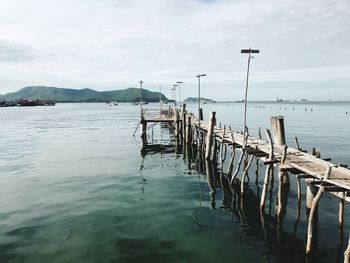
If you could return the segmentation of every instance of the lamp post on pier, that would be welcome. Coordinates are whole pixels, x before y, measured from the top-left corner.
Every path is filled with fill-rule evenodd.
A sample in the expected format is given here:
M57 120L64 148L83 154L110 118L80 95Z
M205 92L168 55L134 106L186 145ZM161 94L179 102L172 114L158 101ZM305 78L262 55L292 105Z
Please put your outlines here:
M255 53L259 53L259 50L248 48L250 49L241 49L241 53L244 54L248 54L248 63L247 67L246 84L245 91L244 108L244 116L243 129L244 137L246 134L247 116L247 105L248 89L249 77L250 65L250 61L252 57L251 54Z
M179 101L180 107L182 105L181 96L181 86L180 85L184 82L180 81L175 82L178 84L179 90Z

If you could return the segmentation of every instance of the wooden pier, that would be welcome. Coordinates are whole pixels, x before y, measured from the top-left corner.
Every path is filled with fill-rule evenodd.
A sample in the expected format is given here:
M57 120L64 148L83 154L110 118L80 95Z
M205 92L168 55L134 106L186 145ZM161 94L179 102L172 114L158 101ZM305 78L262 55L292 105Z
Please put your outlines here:
M311 155L300 149L296 138L297 149L291 148L286 145L284 126L284 118L280 116L271 117L272 134L269 129L265 129L266 139L262 139L260 131L258 139L249 135L248 127L244 132L234 131L229 127L217 125L215 112L211 112L207 122L196 117L191 113L186 111L186 104L180 108L170 107L166 110L150 113L146 111L141 114L141 134L143 145L147 145L147 124L153 125L157 123L165 123L171 126L175 131L176 140L184 145L194 145L208 166L209 162L221 163L221 168L226 158L227 148L232 148L227 170L223 178L231 188L240 183L241 196L245 194L245 183L248 171L254 159L262 161L266 168L263 186L260 198L260 212L264 213L267 191L272 179L272 171L274 167L278 167L278 202L277 217L281 223L285 204L283 196L288 195L290 181L289 176L295 176L297 180L298 198L300 204L301 192L300 179L307 181L306 198L306 206L308 210L308 227L306 247L306 255L310 255L313 251L314 243L314 227L318 204L324 192L328 192L339 198L339 226L343 228L344 201L350 202L350 170L340 165L336 165L320 158L320 153L314 150ZM344 254L344 262L350 262L350 237L349 244ZM236 154L236 149L240 149L240 154ZM232 167L236 161L236 168ZM242 178L237 178L240 173Z

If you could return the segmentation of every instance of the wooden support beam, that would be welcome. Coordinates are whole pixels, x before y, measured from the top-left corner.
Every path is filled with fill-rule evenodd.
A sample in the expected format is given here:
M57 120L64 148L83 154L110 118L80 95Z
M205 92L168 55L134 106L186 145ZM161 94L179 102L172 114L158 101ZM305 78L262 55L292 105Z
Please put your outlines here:
M213 139L212 141L214 126L215 124L216 112L212 112L210 113L209 122L209 128L207 133L206 144L206 148L205 159L208 160L210 159L210 157L212 149Z

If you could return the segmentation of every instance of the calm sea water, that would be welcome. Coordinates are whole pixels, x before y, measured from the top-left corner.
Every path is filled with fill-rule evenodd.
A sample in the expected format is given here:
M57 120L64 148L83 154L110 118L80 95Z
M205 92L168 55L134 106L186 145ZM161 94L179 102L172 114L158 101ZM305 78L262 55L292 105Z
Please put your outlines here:
M267 210L265 233L261 226L257 207L259 188L262 184L264 168L260 167L258 185L255 184L255 167L251 168L249 189L240 209L229 209L225 204L224 195L218 187L214 193L208 185L208 177L197 172L195 161L189 161L176 146L154 147L141 155L139 133L132 137L139 120L139 107L128 104L121 104L116 107L109 107L104 104L58 104L54 107L0 108L0 262L240 262L304 262L305 241L307 224L305 213L305 184L302 185L303 196L300 219L297 220L296 184L292 175L287 209L282 229L278 230L275 223L274 208L276 201L276 182L270 202L271 211ZM350 103L313 103L295 104L251 103L248 109L248 124L251 134L256 135L258 127L270 127L270 117L274 115L284 115L288 145L294 146L294 136L298 136L301 148L309 150L313 147L320 148L323 157L331 157L334 163L350 163L350 116L344 113L350 110ZM319 209L318 230L318 250L312 261L317 262L342 262L342 254L346 247L349 231L349 206L345 205L345 226L343 236L339 233L337 216L339 200L324 194ZM210 110L216 111L218 121L241 130L243 104L204 104L204 115L206 119ZM175 141L168 129L156 126L149 130L148 141L154 144L173 145ZM196 113L196 105L189 105L189 109ZM156 103L147 107L158 107Z

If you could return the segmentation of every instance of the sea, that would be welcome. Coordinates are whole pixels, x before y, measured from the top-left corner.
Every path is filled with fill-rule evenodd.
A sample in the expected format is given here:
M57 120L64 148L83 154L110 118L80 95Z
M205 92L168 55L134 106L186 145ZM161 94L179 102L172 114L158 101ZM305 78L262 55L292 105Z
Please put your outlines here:
M265 169L261 162L251 166L245 197L233 206L218 184L212 183L199 167L197 160L192 158L177 144L172 130L162 125L148 126L148 147L141 149L140 131L138 127L140 107L125 102L113 107L103 103L59 103L55 106L41 107L18 107L0 108L0 263L29 262L37 263L74 262L280 262L343 262L343 254L348 244L350 225L350 206L345 203L344 228L338 228L338 208L340 200L327 193L323 195L318 210L318 220L315 252L307 259L305 253L307 222L305 203L306 182L302 181L301 186L302 194L301 205L298 209L296 179L290 175L291 182L283 224L278 227L276 219L277 189L277 175L268 195L263 224L258 207ZM310 152L314 148L320 149L322 158L331 158L334 164L350 164L350 102L250 102L248 106L247 123L251 136L258 136L259 126L264 137L264 129L271 127L271 116L284 116L287 146L295 148L295 136L301 148ZM236 131L241 131L243 124L243 103L210 103L203 105L204 119L208 120L210 111L215 111L218 124L229 126ZM160 109L158 102L142 106L150 111ZM197 104L188 104L187 109L197 115ZM231 151L228 147L225 171Z

